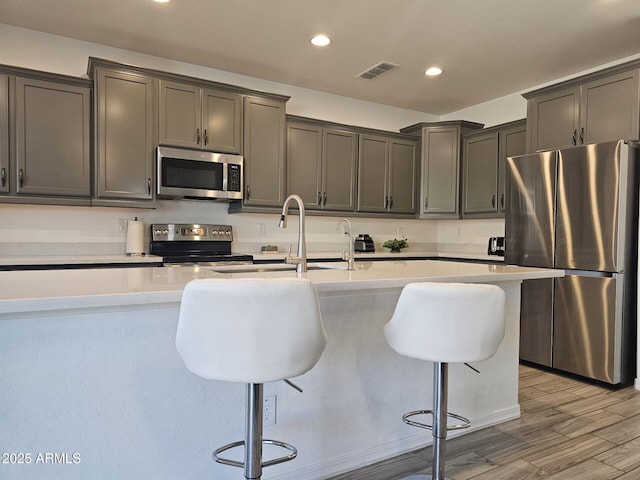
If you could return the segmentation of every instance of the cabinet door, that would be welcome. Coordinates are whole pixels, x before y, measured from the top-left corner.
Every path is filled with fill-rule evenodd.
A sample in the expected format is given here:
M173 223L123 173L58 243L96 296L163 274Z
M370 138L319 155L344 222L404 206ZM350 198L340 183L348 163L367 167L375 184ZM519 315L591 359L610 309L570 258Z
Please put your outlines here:
M239 95L211 90L205 88L202 92L202 108L203 120L202 145L204 149L217 152L240 153L241 149L242 114L241 99Z
M462 208L463 214L494 213L498 211L498 200L497 196L498 186L498 131L464 138L463 143L463 204Z
M201 123L202 115L201 106L200 87L172 82L160 81L159 108L159 144L193 148L200 148L203 140L203 135Z
M388 139L384 137L360 134L359 151L358 174L358 211L371 212L386 212L388 204L387 169L389 157Z
M416 209L415 205L416 199L415 175L416 165L416 146L415 142L392 139L390 141L390 173L389 208L390 212L399 213L415 213Z
M323 201L321 180L322 146L322 128L305 124L289 123L287 130L287 193L296 194L301 197L306 207L310 209L321 209Z
M579 86L568 89L550 93L528 101L527 126L529 138L527 142L530 152L549 150L574 145L578 142L580 95Z
M499 132L498 167L498 211L503 215L505 211L505 198L506 176L506 161L507 157L522 155L526 154L526 125L522 121L522 125L509 128Z
M8 84L8 77L5 75L0 75L0 192L9 192L9 141L8 130L9 126L8 117L8 97L9 93Z
M96 69L97 79L95 94L96 108L96 157L97 185L96 192L98 198L133 199L149 200L153 198L152 188L154 141L153 133L154 91L154 84L152 79L145 77L106 70Z
M459 203L458 199L459 155L460 133L458 127L428 127L423 129L422 176L422 189L421 214L442 216L457 217Z
M622 73L588 83L582 86L580 143L586 144L617 140L618 139L639 139L639 126L640 108L638 70Z
M323 132L323 208L328 210L345 211L354 211L355 207L356 172L357 152L357 134L349 131L325 128Z
M286 134L285 103L276 101L246 96L244 106L244 153L245 205L260 206L281 206L285 198L285 140Z
M90 89L53 82L20 78L16 78L16 127L15 132L16 144L15 155L17 163L17 170L14 174L16 179L17 193L72 196L90 196Z

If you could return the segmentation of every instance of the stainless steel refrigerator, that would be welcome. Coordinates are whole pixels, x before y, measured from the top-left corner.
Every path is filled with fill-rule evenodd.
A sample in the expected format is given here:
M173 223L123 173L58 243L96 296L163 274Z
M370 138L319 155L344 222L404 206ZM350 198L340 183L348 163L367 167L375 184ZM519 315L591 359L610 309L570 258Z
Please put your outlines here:
M583 146L508 158L507 165L505 239L505 260L507 264L565 269L564 278L525 281L522 288L520 358L532 362L611 384L627 384L635 377L637 270L638 196L637 163L640 159L637 147L633 142L618 141Z

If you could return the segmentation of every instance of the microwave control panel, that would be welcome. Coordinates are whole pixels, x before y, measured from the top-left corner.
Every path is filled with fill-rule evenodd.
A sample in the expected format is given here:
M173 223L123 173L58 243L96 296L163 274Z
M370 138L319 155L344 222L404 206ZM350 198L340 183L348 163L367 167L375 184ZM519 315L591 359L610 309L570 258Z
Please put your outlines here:
M241 170L240 165L234 164L228 164L227 166L228 168L227 191L236 192L241 192Z

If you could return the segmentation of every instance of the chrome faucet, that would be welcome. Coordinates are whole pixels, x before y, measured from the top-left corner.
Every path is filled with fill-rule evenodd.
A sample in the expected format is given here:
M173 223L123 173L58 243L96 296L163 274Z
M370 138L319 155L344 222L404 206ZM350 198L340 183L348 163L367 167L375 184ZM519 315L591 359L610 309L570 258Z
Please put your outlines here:
M279 223L279 228L286 228L287 213L290 202L294 201L298 204L299 212L299 226L298 241L297 256L294 257L290 256L285 258L285 263L296 265L296 272L299 273L307 272L307 258L306 251L305 228L305 208L302 199L297 195L289 195L285 200L282 210L281 217Z
M348 226L348 230L343 233L349 237L349 248L348 252L343 250L342 255L343 260L347 261L347 270L355 270L355 264L354 247L354 243L352 231L352 225L349 219L343 218L338 225L338 229L342 224L346 224Z

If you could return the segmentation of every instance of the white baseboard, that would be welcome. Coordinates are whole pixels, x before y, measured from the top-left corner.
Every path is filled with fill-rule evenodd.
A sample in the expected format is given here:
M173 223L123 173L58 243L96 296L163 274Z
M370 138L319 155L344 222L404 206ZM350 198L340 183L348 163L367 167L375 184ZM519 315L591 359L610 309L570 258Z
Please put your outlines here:
M321 464L311 465L298 469L269 476L267 470L263 475L264 480L298 480L302 478L306 480L323 480L332 476L341 474L384 460L428 446L432 443L430 435L425 435L424 431L418 430L418 433L384 444L378 445L327 460ZM470 428L452 433L451 438L520 417L520 406L516 406L493 413L484 417L474 418Z
M634 386L636 390L640 390L640 378L635 377L637 378L635 378Z

